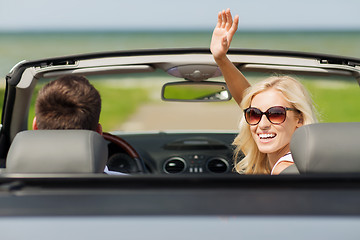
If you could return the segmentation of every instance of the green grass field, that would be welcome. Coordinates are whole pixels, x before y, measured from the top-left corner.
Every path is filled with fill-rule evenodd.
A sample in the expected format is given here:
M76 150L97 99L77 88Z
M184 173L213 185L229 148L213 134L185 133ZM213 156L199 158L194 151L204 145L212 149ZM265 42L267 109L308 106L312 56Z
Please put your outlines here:
M321 84L317 83L305 82L305 85L312 95L316 108L320 114L319 118L321 122L353 122L360 121L360 97L358 83ZM100 121L102 123L104 130L109 131L117 129L124 122L136 111L139 106L149 100L150 93L147 89L135 87L129 88L123 88L119 86L97 83L94 84L99 91L102 97L102 111ZM33 97L31 106L29 119L31 120L34 115L34 106L35 96ZM0 103L2 107L3 97L4 99L4 89L0 89ZM31 121L29 121L29 128L31 128Z
M117 129L124 122L136 111L138 107L149 99L149 95L148 91L144 88L123 88L111 86L103 84L95 84L95 86L101 94L102 100L102 109L100 119L100 121L106 131Z
M341 82L327 83L313 83L305 82L304 84L311 94L314 102L319 115L320 122L360 122L360 92L359 85L356 83Z
M102 110L100 120L104 130L108 131L116 129L122 123L127 120L127 118L133 114L140 105L148 100L148 92L143 88L123 88L115 87L111 85L103 84L94 84L100 93L102 98ZM35 95L32 99L29 116L29 123L28 128L31 129L32 125L32 120L34 116L34 105L36 97ZM1 106L3 105L4 93L4 89L0 89L0 102ZM35 91L37 92L42 86L38 86Z

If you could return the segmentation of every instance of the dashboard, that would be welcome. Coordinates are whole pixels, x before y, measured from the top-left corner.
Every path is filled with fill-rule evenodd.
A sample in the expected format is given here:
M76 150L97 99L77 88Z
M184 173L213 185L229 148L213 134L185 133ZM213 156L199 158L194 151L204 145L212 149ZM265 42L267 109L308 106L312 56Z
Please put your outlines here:
M121 133L112 133L123 139L133 147L145 164L147 172L153 174L233 174L233 149L232 142L237 133L233 132L229 133L172 133L170 132L125 134ZM109 153L108 168L113 171L117 171L127 173L132 173L136 172L136 165L133 160L125 151L111 142L109 145Z

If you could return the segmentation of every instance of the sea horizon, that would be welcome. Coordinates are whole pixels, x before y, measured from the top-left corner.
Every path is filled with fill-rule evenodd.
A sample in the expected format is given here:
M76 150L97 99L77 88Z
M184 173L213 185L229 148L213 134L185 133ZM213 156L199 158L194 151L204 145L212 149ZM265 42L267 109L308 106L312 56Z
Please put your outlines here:
M0 31L0 80L5 78L6 75L15 64L23 60L33 60L71 55L84 54L96 52L121 51L143 49L176 48L209 48L213 28L209 29L176 29L166 30L162 29L126 30L113 29L89 30L85 29L79 30L70 29L62 30L57 29L55 30ZM239 29L235 35L230 48L240 48L296 51L345 56L360 58L360 29L294 29L290 30L286 29L269 29L265 30L253 29Z
M120 32L129 33L151 33L164 32L168 33L175 32L212 32L214 28L182 28L168 29L164 28L160 29L155 28L153 29L117 29L113 28L91 29L86 29L82 28L76 29L45 29L0 29L0 34L20 34L43 33L68 33L72 34L77 33L122 33ZM250 33L284 33L291 32L316 33L349 32L360 32L360 29L356 28L268 28L264 29L260 28L250 28L246 29L238 29L237 32Z

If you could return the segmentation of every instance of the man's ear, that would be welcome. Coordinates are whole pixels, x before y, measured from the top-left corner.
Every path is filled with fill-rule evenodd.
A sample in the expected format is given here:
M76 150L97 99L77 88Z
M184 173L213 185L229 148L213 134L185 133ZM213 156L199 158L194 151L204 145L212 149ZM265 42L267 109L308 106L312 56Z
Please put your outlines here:
M36 119L36 115L33 120L33 122L32 126L33 130L38 130Z
M99 123L98 123L96 131L98 133L99 133L101 136L103 132L102 129L102 125Z

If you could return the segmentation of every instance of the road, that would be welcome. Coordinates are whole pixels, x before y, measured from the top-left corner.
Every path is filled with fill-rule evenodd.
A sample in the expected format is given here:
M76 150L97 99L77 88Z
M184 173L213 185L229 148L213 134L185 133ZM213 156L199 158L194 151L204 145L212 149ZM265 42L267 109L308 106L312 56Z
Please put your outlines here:
M240 108L234 103L200 103L162 102L156 102L154 103L148 104L141 106L135 114L131 117L121 126L118 128L124 131L136 131L159 130L173 130L186 129L207 130L211 129L218 130L229 130L238 129L238 125L240 114Z

